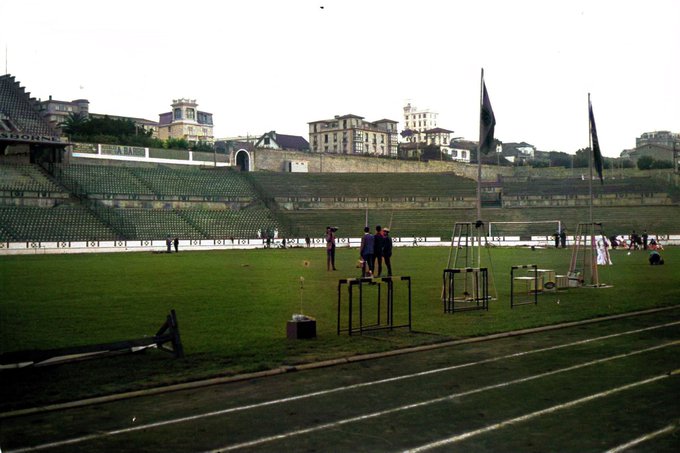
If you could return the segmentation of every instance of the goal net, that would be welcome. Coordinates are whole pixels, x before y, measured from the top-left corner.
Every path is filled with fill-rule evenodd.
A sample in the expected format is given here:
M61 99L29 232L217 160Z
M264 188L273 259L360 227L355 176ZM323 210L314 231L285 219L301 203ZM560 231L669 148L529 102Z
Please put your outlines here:
M550 240L556 232L561 232L562 228L561 221L557 220L546 220L542 221L520 221L498 222L488 222L488 235L490 241L499 240L495 238L510 237L519 237L519 240L531 240L532 237L540 237L545 240Z

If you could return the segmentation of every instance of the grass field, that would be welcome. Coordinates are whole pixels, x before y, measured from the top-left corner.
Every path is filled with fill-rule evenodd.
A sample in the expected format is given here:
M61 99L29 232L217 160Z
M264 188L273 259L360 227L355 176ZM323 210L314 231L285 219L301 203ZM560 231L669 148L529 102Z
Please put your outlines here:
M361 353L382 351L402 347L676 304L680 301L680 276L675 265L680 261L680 249L665 250L666 266L650 267L645 252L612 251L613 266L601 270L601 280L614 286L606 289L577 289L540 295L538 306L509 307L509 266L530 263L566 274L570 250L492 249L491 256L499 299L491 302L489 312L443 313L440 297L442 271L447 261L449 248L398 248L393 259L395 275L410 275L413 282L413 332L402 330L362 336L336 336L337 279L357 276L355 249L338 249L338 272L326 272L324 249L303 249L212 252L184 252L177 254L118 254L0 257L0 352L33 349L44 349L135 338L154 334L170 309L176 309L187 358L178 361L158 351L57 366L2 372L0 411L214 376L240 373ZM306 279L301 310L317 319L318 339L307 341L286 340L285 324L292 314L300 312L300 276Z

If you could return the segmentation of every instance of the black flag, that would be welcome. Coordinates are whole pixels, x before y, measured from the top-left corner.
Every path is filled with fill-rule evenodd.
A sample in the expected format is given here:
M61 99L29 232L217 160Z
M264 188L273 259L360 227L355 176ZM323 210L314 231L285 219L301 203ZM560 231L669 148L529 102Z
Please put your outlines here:
M480 140L480 151L485 154L488 153L494 149L494 128L496 124L495 117L490 102L487 90L484 81L482 81L482 101L480 117L480 125L481 129Z
M603 184L603 160L600 149L597 134L593 111L591 104L589 100L589 112L590 130L593 152L593 161L594 165L602 184Z

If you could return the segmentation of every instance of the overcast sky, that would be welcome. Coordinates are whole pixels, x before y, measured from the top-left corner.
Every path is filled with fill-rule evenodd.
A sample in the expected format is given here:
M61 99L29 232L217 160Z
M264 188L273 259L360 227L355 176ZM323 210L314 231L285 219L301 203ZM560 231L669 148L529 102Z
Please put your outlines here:
M439 126L453 130L455 135L475 141L478 137L480 70L484 67L486 83L497 121L496 137L504 142L525 141L542 150L573 152L588 145L587 95L591 95L603 155L614 156L635 145L635 138L645 131L663 130L680 131L680 0L577 0L561 1L539 0L438 0L314 0L182 1L118 0L114 2L21 0L0 2L0 45L7 56L7 69L36 97L62 100L89 99L91 112L140 117L157 121L160 113L170 111L171 100L183 97L197 100L200 109L214 114L215 136L258 135L273 129L280 133L308 136L307 122L353 113L372 121L385 118L403 122L403 106L409 101L418 108L439 112Z

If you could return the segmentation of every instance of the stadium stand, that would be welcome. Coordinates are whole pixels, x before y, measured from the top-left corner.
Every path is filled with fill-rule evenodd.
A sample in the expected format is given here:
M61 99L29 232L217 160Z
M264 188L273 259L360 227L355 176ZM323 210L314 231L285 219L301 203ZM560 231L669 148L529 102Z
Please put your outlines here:
M0 166L0 191L16 192L65 193L64 189L58 186L43 173L40 167L32 164L4 164Z
M32 241L41 242L66 241L115 240L120 236L103 223L84 207L77 205L60 205L50 208L31 206L0 206L0 234L3 241Z
M168 196L193 196L227 198L252 198L256 195L251 185L237 172L227 169L208 169L157 167L151 168L143 167L129 169L156 194Z
M393 173L263 173L250 174L250 177L266 191L276 197L295 197L300 198L327 197L421 197L438 196L442 197L461 196L476 196L476 186L474 181L453 174Z
M263 207L249 207L249 208L237 210L210 210L212 211L194 209L184 210L179 214L205 232L207 238L216 239L239 238L253 238L257 236L258 230L263 231L272 231L280 228L279 224L272 216L271 211Z
M0 77L0 98L2 101L0 112L3 117L2 124L2 128L10 132L18 132L35 135L41 135L50 136L55 135L48 125L39 114L38 101L31 97L13 76L7 74Z
M540 196L551 195L589 195L589 181L578 178L563 179L533 178L522 182L503 182L502 189L504 195L515 196L521 196L536 195ZM602 182L598 181L594 184L594 193L611 194L646 194L662 192L667 192L668 188L666 184L650 177L633 177L621 179L607 179Z
M97 194L110 194L121 195L140 194L153 195L153 192L147 187L126 167L71 164L67 165L61 164L55 165L55 177L67 187L73 191L82 195Z
M169 237L178 237L184 239L205 239L205 235L188 222L175 209L113 208L101 208L96 210L99 216L118 231L124 238L132 240L151 240Z

